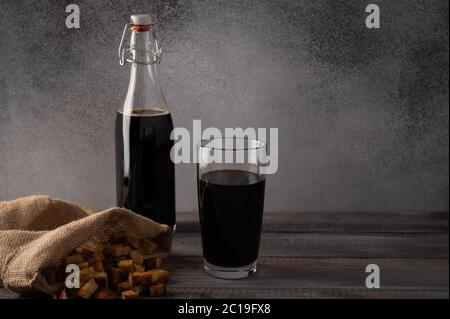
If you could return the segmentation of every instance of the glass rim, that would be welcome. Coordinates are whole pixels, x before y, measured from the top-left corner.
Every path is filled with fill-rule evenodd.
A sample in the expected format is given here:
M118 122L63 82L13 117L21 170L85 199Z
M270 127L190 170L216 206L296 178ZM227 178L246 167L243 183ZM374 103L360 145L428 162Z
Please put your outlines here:
M227 137L222 137L218 138L214 137L214 138L200 140L199 144L197 145L199 150L202 149L208 150L231 151L256 151L261 150L266 148L266 143L260 140L249 138ZM257 145L253 147L244 146L239 148L238 149L234 142L231 147L227 147L226 143L221 143L222 147L210 146L205 146L204 144L215 141L217 140L223 140L221 141L230 140L234 140L249 141Z

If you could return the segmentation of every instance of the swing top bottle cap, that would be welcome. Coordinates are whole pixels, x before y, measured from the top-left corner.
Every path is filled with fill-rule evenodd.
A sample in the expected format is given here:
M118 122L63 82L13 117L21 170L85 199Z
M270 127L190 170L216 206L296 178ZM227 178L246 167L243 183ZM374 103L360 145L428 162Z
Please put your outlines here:
M146 14L133 14L135 15L131 15L131 23L135 25L148 25L152 24L152 19L150 15Z

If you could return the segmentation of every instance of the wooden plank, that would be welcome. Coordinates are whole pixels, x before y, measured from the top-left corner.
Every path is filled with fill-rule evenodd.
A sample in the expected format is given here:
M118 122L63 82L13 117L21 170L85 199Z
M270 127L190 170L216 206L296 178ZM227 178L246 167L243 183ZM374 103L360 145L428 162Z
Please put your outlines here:
M241 280L222 280L206 275L202 268L202 258L191 256L172 256L164 262L166 267L173 271L171 287L217 287L231 289L237 289L253 287L262 288L331 288L335 289L346 288L365 289L366 266L370 264L377 264L380 268L382 289L412 289L420 287L422 289L448 289L449 277L448 273L449 269L448 259L409 259L363 258L359 259L349 258L287 258L261 257L258 263L258 270L255 276Z
M178 214L178 223L173 246L173 253L165 263L173 271L169 287L169 297L176 298L387 298L448 298L449 273L448 256L449 249L448 222L448 212L404 212L368 213L364 212L334 213L314 213L302 212L293 213L266 214L262 236L258 272L256 276L244 280L226 281L210 277L203 272L201 262L201 243L197 215L192 213ZM364 287L365 275L365 266L371 263L379 264L381 271L381 289L368 289ZM0 288L0 298L14 298L19 297Z
M173 273L169 287L170 297L183 298L328 298L426 298L448 298L449 268L448 259L384 259L380 258L370 259L340 258L286 258L264 257L260 258L257 274L250 278L239 280L222 280L209 276L203 271L201 257L183 256L172 256L166 261L166 265ZM381 273L381 289L366 289L365 284L365 266L372 263L379 265Z
M188 299L213 298L226 298L235 299L239 298L250 299L266 299L270 298L299 299L336 298L399 298L403 299L408 298L420 299L433 298L449 299L449 294L448 289L422 289L418 288L406 289L377 289L373 290L356 288L289 288L274 290L271 288L267 289L263 288L248 288L244 289L228 290L213 288L198 288L174 287L170 284L168 287L168 293L167 298ZM0 289L0 299L14 299L25 298L19 295L11 293L5 289ZM37 298L50 298L46 296L41 296Z
M431 212L413 211L411 212L302 212L266 213L264 216L264 221L263 232L327 232L350 233L448 233L449 229L449 212ZM195 232L199 231L198 212L185 213L177 213L177 230L181 232Z
M249 298L253 299L276 298L448 298L449 270L448 259L393 259L377 258L373 259L337 258L260 257L257 274L250 278L239 280L222 280L208 276L202 269L202 259L198 256L171 256L164 263L172 272L172 277L168 286L170 298ZM364 284L366 275L365 266L371 263L379 265L381 272L381 289L367 289ZM4 289L0 289L0 298L19 298Z
M0 289L0 299L12 299L19 298L20 296L16 294L14 294L5 289L1 288Z
M245 289L229 291L211 288L203 288L199 289L191 288L169 288L168 298L187 299L201 299L205 298L212 299L254 299L258 300L271 299L347 299L351 298L354 299L449 299L449 292L445 289L357 289L312 288L283 289L279 290L258 288L254 289Z
M37 293L33 295L29 295L25 296L11 292L8 290L4 288L0 288L0 299L37 299L50 298L52 297L41 293Z
M261 240L260 256L314 257L384 258L448 258L449 250L449 234L347 234L325 233L263 233ZM202 255L200 233L179 233L174 238L173 255L190 256L198 256Z

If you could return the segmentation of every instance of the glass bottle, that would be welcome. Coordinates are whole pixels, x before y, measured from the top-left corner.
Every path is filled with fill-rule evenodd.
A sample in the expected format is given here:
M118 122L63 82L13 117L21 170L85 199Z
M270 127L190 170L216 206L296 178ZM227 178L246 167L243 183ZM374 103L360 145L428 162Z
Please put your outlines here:
M150 15L131 15L131 23L125 26L119 50L119 57L121 66L127 62L131 63L131 72L127 95L124 103L117 113L115 131L116 153L116 181L117 203L118 207L124 207L160 223L166 224L175 229L175 187L174 164L170 158L170 152L173 142L170 138L170 134L173 128L172 118L164 96L161 89L157 69L161 54L155 27ZM130 48L123 49L124 40L127 30L131 31Z

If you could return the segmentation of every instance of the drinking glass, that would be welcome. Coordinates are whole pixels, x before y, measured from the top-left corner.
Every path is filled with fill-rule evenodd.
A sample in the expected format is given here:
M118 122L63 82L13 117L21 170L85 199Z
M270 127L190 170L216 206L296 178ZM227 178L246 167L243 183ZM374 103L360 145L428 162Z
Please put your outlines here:
M229 279L245 278L255 273L259 248L264 206L265 177L261 172L260 167L266 155L266 146L264 142L247 138L215 138L207 140L202 140L198 148L198 164L197 175L198 201L203 253L204 268L207 273L218 278Z

